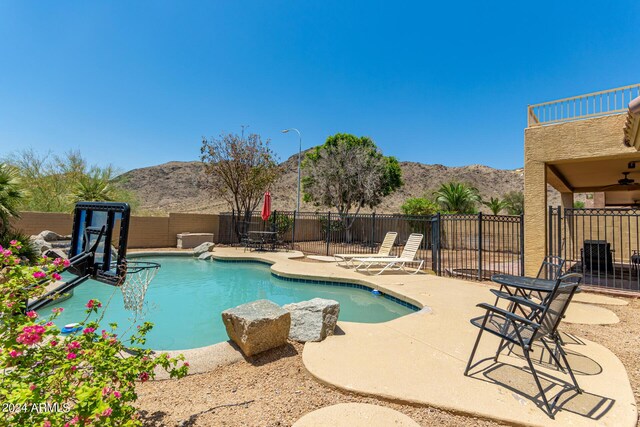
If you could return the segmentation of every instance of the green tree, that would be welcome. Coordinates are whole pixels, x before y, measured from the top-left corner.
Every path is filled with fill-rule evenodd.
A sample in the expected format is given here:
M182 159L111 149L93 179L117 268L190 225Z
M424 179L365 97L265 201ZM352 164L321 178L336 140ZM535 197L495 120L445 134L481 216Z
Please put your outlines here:
M586 206L584 201L575 200L573 204L573 208L578 209L584 209L585 207Z
M463 183L455 182L443 183L438 190L434 192L435 201L440 205L443 210L453 213L462 214L476 213L476 206L481 200L478 190L476 188Z
M326 142L321 146L316 147L307 154L303 164L304 173L303 184L304 200L318 206L323 206L336 209L347 233L347 239L350 238L350 228L353 223L355 215L364 207L374 208L387 196L403 185L399 163L394 157L387 157L382 154L370 137L359 137L349 134L337 134L327 138Z
M19 217L19 206L24 196L19 184L17 173L15 169L4 163L0 163L0 236L4 236L8 232L10 219L14 217Z
M418 198L410 198L406 200L401 207L402 213L406 215L421 216L425 216L432 215L438 212L439 208L438 204L429 199L425 197Z
M253 212L262 200L264 193L281 174L281 169L278 164L276 155L269 147L270 139L263 142L259 134L251 134L245 137L244 128L241 135L232 133L222 134L217 138L202 139L201 156L205 172L209 179L208 183L216 195L223 198L228 203L230 208L235 209L243 219L236 224L235 231L238 237L245 233Z
M498 215L503 209L507 208L507 204L505 200L502 200L499 198L490 197L489 201L483 201L482 203L489 208L493 215Z
M503 197L504 202L505 200L507 212L511 215L520 215L524 214L524 193L517 191L513 191L506 193Z
M23 184L26 195L19 206L21 210L48 212L67 212L73 209L75 202L79 200L94 201L102 201L115 200L129 203L134 208L137 204L137 200L132 193L123 188L115 170L111 165L101 167L96 165L89 167L86 161L78 151L70 151L61 156L48 153L41 155L32 150L23 150L12 155L6 161L18 170L19 179Z

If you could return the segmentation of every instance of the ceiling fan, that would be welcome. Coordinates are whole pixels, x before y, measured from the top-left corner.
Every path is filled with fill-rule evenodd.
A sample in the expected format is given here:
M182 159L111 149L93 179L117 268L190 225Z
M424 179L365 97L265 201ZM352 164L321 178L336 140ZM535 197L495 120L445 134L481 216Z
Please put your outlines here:
M635 179L629 178L629 176L628 175L632 172L622 172L623 178L619 179L616 184L614 184L607 186L603 187L603 190L622 187L631 187L627 189L635 188L640 186L640 184L635 182Z

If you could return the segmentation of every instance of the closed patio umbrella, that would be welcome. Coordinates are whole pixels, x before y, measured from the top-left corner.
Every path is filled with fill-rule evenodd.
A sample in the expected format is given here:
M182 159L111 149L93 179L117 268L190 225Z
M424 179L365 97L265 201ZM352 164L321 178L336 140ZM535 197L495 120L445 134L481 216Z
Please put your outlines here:
M263 206L261 214L262 219L266 222L269 218L271 213L271 197L270 192L267 191L264 195L264 199Z

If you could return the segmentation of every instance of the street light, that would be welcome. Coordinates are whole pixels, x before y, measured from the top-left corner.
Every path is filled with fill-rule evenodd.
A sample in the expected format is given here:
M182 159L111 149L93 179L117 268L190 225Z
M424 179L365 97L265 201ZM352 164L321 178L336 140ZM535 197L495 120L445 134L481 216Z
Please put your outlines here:
M282 133L287 133L291 131L295 131L299 136L299 141L298 164L298 174L297 195L297 212L300 212L300 201L301 179L301 145L302 139L301 134L298 129L293 128L288 129L282 130Z

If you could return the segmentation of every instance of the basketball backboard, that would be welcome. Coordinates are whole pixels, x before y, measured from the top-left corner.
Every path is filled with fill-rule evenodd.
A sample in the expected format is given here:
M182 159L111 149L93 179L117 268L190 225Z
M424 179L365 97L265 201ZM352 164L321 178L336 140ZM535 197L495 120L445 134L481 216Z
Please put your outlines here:
M79 276L91 275L91 278L108 284L115 285L119 283L123 273L120 267L125 263L130 215L130 206L126 203L104 202L80 202L75 205L71 247L69 257L72 258L88 251L95 246L95 255L92 261L82 262L72 265L68 271Z

